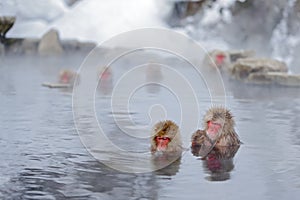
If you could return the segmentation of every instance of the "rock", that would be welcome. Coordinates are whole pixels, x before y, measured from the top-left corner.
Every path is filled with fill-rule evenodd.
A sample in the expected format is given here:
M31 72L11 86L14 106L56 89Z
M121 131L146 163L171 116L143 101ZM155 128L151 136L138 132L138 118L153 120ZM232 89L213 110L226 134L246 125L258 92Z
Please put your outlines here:
M96 47L96 44L91 42L80 42L76 40L65 40L61 42L63 49L67 52L79 51L88 52L92 50Z
M37 51L38 46L39 42L39 40L37 39L33 39L27 38L23 40L22 43L21 48L23 49L23 53L26 54L35 54Z
M228 51L228 53L230 57L230 61L231 63L235 62L239 59L243 58L247 58L254 57L255 55L255 51L251 50L238 50L234 51Z
M184 26L186 23L184 19L194 15L202 11L204 6L202 5L206 4L206 1L188 1L180 0L182 1L178 1L174 2L173 8L168 18L167 19L168 23L172 26Z
M52 83L44 82L46 83L42 83L42 86L50 88L72 88L72 85L70 84L64 84L56 83Z
M251 73L258 73L279 72L285 72L289 71L285 63L276 60L264 58L246 58L242 59L239 59L235 62L231 68L231 73L238 79L247 79Z
M0 56L5 54L5 47L1 42L0 45Z
M286 86L300 87L300 74L289 74L282 72L269 72L267 73L254 73L250 74L247 81L252 83L267 84L274 83L279 85Z
M59 55L63 53L64 52L63 48L59 39L59 36L57 31L53 29L52 29L44 35L39 43L38 47L38 51L40 55Z

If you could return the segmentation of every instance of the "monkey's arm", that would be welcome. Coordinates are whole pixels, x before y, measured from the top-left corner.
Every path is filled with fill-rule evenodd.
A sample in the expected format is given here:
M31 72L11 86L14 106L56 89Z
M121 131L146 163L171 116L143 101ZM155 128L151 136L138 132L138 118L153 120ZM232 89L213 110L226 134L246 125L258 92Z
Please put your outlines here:
M206 135L205 131L201 130L197 130L192 136L191 140L192 144L192 147L198 147L196 146L200 147L204 142Z

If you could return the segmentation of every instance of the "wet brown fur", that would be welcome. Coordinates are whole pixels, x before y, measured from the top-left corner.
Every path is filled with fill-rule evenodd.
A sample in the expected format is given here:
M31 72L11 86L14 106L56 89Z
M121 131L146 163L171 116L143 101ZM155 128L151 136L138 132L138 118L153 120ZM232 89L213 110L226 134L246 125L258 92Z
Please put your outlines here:
M151 138L151 152L156 152L157 148L156 142L155 139L156 136L165 137L169 137L170 139L170 141L166 150L164 151L169 152L174 152L181 151L182 149L182 143L179 128L175 123L169 120L165 120L167 121L162 121L155 124L152 131Z
M208 128L208 124L207 126L208 121L218 121L222 126L220 133L219 131L217 142L215 146L218 147L227 146L231 146L240 145L241 143L237 134L234 129L235 123L233 119L233 117L229 110L223 107L213 106L215 107L210 108L205 115L203 120L204 122L203 127L204 125L204 130L197 130L192 136L192 146L202 145L205 140L209 140L207 135L206 132Z

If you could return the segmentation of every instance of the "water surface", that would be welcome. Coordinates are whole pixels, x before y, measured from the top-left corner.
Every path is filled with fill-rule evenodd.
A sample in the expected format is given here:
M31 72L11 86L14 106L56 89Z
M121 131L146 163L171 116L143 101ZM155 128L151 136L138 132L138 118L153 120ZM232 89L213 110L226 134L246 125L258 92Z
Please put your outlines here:
M237 132L244 144L240 147L233 159L220 163L222 170L217 172L209 169L204 161L194 156L189 149L183 153L182 157L167 168L157 171L137 174L122 172L111 168L96 160L84 147L74 125L72 109L72 90L50 89L41 86L41 82L55 82L60 69L65 68L78 69L83 59L83 54L61 58L9 57L1 58L0 75L0 121L1 125L0 142L1 159L0 166L0 199L184 199L296 199L300 194L300 124L300 90L295 88L280 88L272 86L251 86L224 79L226 92L226 104L235 116ZM112 76L107 78L97 89L95 107L97 117L108 138L116 145L125 151L147 153L149 147L147 135L152 124L159 118L169 118L178 123L184 121L182 132L184 147L189 148L189 140L193 130L196 130L195 123L201 128L201 121L197 121L211 105L211 99L203 81L194 72L193 68L181 61L171 59L162 59L190 81L198 100L199 107L194 109L192 96L177 96L167 87L153 84L138 88L129 98L126 90L118 90L118 98L112 111L111 96L114 92L114 87L122 75L144 60L138 56L137 59L126 58L115 63L112 69ZM167 80L172 80L169 69L163 67L160 71L147 71L147 65L132 74L136 78L125 82L129 85L138 81L152 80L157 83L163 83ZM120 157L113 152L101 152L103 157L124 165L132 163L132 158ZM98 130L86 117L86 133ZM177 81L173 85L179 92L186 89ZM124 108L124 101L129 102L129 107ZM187 105L184 111L180 108L183 104ZM131 166L132 169L139 166Z

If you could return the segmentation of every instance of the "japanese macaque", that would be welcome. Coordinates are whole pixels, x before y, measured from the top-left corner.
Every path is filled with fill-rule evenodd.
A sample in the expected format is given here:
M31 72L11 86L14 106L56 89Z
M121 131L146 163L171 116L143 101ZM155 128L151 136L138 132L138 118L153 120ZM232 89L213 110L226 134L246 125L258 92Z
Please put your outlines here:
M73 85L75 81L77 74L77 73L70 70L62 70L59 75L59 83L62 84L68 84Z
M152 153L159 152L181 152L182 150L182 143L179 128L175 123L169 120L165 120L167 121L162 121L155 124L152 132L151 143L151 151Z
M100 81L103 80L111 80L112 76L112 73L110 68L108 67L101 67L99 71L99 75Z
M109 95L111 92L113 88L113 75L111 69L108 67L101 67L99 71L98 77L99 81L98 87L101 93L105 95Z
M205 58L205 64L207 64L211 67L216 67L220 69L229 65L230 63L230 57L228 52L219 50L214 50L210 52L209 53Z
M233 117L229 110L222 107L211 107L207 112L204 117L204 130L197 130L192 136L192 148L203 145L214 148L222 147L226 147L240 145L241 143L237 134L234 129L235 121L234 123Z
M204 63L212 67L216 67L219 69L225 69L230 71L232 66L231 65L239 59L241 58L245 58L252 57L255 55L254 51L247 50L231 51L214 50L210 52L209 53L205 58Z
M146 82L148 83L146 87L147 92L151 93L155 93L159 92L161 87L159 84L163 79L163 75L162 70L160 65L155 63L149 63L149 64L146 69Z

